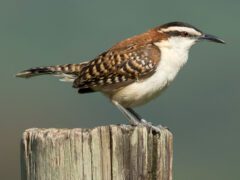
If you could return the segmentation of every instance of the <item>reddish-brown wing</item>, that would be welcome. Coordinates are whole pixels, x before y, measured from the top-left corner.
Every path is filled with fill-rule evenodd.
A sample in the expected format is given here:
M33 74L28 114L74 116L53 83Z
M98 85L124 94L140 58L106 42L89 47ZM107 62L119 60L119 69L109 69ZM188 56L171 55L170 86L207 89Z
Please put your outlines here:
M160 59L160 50L154 44L150 43L151 44L147 44L139 46L135 45L129 46L125 48L116 49L112 49L102 54L93 60L88 62L83 68L80 73L79 77L74 81L74 87L79 88L80 92L84 89L92 89L96 90L108 87L118 88L124 86L125 86L134 81L143 79L151 75L155 71Z

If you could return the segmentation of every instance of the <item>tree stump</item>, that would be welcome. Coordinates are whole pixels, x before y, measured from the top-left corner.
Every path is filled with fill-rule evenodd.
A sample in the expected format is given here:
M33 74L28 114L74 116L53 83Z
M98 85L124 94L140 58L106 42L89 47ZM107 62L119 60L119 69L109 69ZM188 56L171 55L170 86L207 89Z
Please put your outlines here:
M173 140L173 136L166 128L157 133L148 128L141 126L134 127L127 125L111 125L109 126L104 126L91 129L41 129L35 128L26 130L23 134L21 145L21 174L22 180L172 180Z

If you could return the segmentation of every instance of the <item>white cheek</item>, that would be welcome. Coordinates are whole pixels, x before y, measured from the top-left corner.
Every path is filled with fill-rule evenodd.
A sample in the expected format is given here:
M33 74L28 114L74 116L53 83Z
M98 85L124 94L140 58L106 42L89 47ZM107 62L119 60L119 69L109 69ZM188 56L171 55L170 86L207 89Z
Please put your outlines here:
M191 46L195 44L196 40L195 42L195 39L191 39L182 37L173 37L169 39L168 40L169 45L173 48L183 49L188 50L190 47L191 49Z

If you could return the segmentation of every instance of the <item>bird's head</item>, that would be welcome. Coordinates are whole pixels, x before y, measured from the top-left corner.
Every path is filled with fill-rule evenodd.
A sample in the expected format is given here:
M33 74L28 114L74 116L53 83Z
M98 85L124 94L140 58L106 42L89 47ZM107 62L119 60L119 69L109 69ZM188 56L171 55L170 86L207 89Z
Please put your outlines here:
M218 43L225 43L224 41L213 35L203 33L202 31L191 25L186 23L180 22L172 22L160 26L155 29L156 30L164 37L167 43L166 45L169 46L181 48L186 49L188 49L197 42L199 41L206 40Z

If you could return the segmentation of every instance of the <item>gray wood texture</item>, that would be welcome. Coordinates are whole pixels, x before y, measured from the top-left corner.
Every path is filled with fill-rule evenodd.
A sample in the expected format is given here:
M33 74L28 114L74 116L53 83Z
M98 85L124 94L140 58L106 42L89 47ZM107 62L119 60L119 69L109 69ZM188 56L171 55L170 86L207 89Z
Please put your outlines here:
M109 126L104 126L91 129L39 129L37 128L29 129L24 132L21 144L21 168L22 180L172 180L173 140L172 134L166 129L162 129L160 133L156 133L145 127L140 126L135 127L124 125L111 125Z

